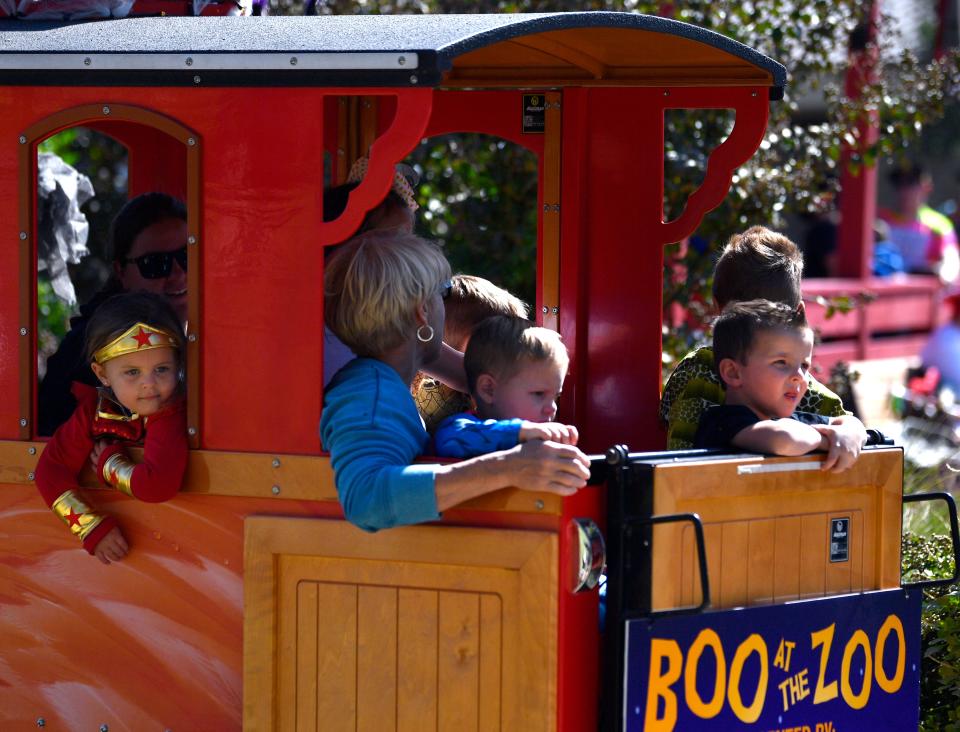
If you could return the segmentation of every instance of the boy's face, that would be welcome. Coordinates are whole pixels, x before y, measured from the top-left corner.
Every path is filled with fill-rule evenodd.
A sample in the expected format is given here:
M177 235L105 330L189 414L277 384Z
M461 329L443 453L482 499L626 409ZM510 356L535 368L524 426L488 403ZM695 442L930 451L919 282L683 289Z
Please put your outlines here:
M480 398L486 403L489 418L500 419L512 419L517 418L534 422L548 422L554 420L557 412L556 402L561 392L562 384L566 374L566 367L551 360L525 361L511 377L493 384L487 398L481 394Z
M807 374L809 370L813 351L813 333L808 327L801 330L780 329L760 331L756 334L745 363L736 364L736 374L729 380L725 375L725 381L737 391L738 401L749 407L763 419L772 419L791 416L807 389Z

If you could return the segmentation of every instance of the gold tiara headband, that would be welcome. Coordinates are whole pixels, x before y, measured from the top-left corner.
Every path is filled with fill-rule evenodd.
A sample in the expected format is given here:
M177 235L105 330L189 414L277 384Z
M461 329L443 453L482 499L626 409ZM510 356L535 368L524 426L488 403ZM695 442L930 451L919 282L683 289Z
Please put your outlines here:
M163 330L138 322L117 338L98 350L93 355L93 359L96 363L101 364L125 354L160 348L178 348L178 343L175 337Z

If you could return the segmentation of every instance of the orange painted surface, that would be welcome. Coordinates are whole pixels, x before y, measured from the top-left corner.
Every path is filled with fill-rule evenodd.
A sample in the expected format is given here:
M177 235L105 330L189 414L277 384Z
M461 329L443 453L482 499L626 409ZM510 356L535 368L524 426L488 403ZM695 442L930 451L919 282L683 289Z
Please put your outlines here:
M242 726L243 518L253 513L269 513L298 516L324 513L324 504L303 502L182 495L167 504L144 504L102 490L96 493L97 506L118 517L132 550L122 562L105 566L80 548L79 544L43 505L32 486L0 485L0 643L0 729L33 729L41 716L49 729L97 729L104 723L112 730L237 730Z

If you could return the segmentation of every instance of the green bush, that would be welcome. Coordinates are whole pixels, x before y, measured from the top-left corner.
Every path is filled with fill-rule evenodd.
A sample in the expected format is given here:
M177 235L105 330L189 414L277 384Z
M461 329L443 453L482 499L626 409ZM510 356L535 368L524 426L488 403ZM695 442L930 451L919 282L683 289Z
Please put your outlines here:
M925 591L921 623L920 732L960 732L960 595L955 585ZM903 581L912 581L950 576L954 570L950 537L943 535L921 536L905 532L902 545Z

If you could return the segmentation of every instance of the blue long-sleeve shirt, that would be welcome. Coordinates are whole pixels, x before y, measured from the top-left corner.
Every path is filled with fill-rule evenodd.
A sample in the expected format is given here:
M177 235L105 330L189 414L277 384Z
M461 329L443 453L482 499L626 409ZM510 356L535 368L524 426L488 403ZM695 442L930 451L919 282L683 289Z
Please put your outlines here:
M511 448L518 444L522 420L518 419L502 420L481 420L471 413L460 413L447 418L440 423L434 435L435 451L438 456L465 458Z
M424 453L429 443L429 438L408 387L393 368L375 359L357 358L341 369L330 383L325 395L320 434L324 448L330 452L338 495L347 519L366 531L439 519L435 490L436 464L411 464L414 459Z

